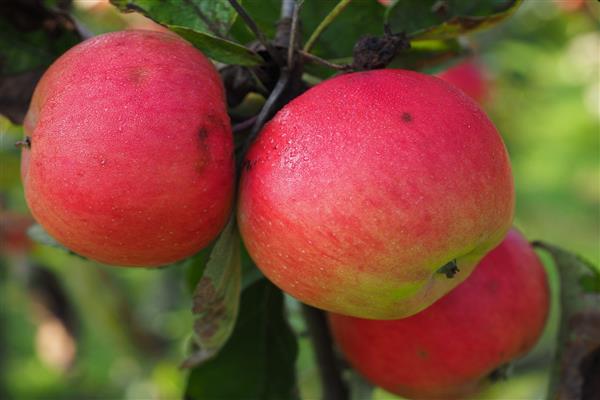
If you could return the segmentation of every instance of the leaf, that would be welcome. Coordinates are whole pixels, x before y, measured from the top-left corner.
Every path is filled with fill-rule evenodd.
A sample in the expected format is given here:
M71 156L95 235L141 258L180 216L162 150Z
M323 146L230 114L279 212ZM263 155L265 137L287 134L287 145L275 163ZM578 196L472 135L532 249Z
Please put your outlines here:
M216 242L212 250L202 276L198 282L193 294L193 304L192 311L197 317L194 325L195 341L199 348L183 363L183 367L189 368L198 365L215 356L227 341L232 333L238 313L241 279L240 239L235 222L235 218L232 217Z
M74 24L64 15L54 13L40 5L24 5L17 7L9 3L0 7L0 75L5 76L40 69L44 69L67 50L79 42L80 38Z
M68 252L68 250L47 233L41 225L37 224L33 224L27 231L28 236L34 241L40 244L62 249Z
M187 0L169 1L147 0L110 0L113 5L123 12L139 12L159 23L166 25L172 25L186 27L198 32L210 33L222 37L226 34L236 18L236 13L227 0Z
M352 52L355 42L360 38L366 35L382 35L385 8L375 0L358 0L350 3L328 27L320 36L311 52L323 58L328 59L340 58L352 56ZM337 4L340 0L321 0L317 1L305 1L300 12L300 17L303 24L303 37L307 39L319 24Z
M388 66L388 68L400 68L420 71L418 70L430 69L444 65L449 61L468 54L468 50L460 44L459 40L453 39L448 40L421 40L411 42L411 48L406 51L401 52Z
M274 38L276 31L277 23L280 17L281 0L243 0L242 4L244 8L253 19L261 30L268 38ZM243 43L248 43L257 39L244 22L242 18L237 18L230 31L234 38Z
M594 366L584 361L598 356L600 345L600 289L600 275L598 268L576 255L557 246L543 242L534 242L533 245L550 253L556 265L560 279L561 318L558 339L558 350L556 354L548 391L548 399L562 398L567 399L583 398L584 383L597 379L597 372Z
M241 45L203 32L199 32L192 29L181 26L172 25L168 25L169 28L180 36L188 41L197 48L203 52L209 57L217 61L227 64L233 64L247 66L255 66L263 63L263 59L257 54L251 50Z
M27 233L30 239L40 244L56 248L85 260L88 258L78 254L64 246L54 239L40 224L34 224L28 228Z
M484 0L480 1L464 0L397 0L386 12L386 21L394 31L405 31L412 39L451 39L463 34L491 27L513 14L523 0Z
M282 292L265 279L260 279L246 288L242 293L240 313L233 333L230 339L217 356L191 371L188 379L185 396L188 399L242 399L265 400L298 399L295 378L295 362L298 350L296 338L284 316L284 298Z

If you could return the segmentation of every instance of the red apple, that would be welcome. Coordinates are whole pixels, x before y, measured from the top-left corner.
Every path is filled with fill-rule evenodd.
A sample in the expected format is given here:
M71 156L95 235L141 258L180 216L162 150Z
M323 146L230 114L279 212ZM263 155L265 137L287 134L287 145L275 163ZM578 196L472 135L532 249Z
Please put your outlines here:
M81 43L60 57L46 72L36 88L25 122L25 132L31 139L31 146L23 149L22 176L27 202L34 217L55 239L76 253L107 264L134 266L160 266L191 256L212 241L225 224L231 208L234 179L233 144L230 123L226 110L224 92L218 73L210 61L191 45L173 34L147 31L123 31L99 36Z
M267 124L247 154L240 185L238 220L243 240L251 256L266 276L282 289L301 301L322 309L365 318L392 319L411 315L425 308L463 281L482 257L502 240L512 221L514 201L513 184L509 161L502 139L483 111L468 97L438 78L410 71L396 70L379 70L341 75L316 86L288 104Z
M469 60L461 63L448 69L437 75L440 78L450 83L458 88L471 97L480 104L485 102L489 95L489 83L481 66L473 60Z
M515 230L511 230L504 241L484 258L470 277L453 291L422 312L408 318L390 321L368 320L333 314L329 315L330 324L336 342L352 366L374 384L401 396L412 398L453 398L465 396L477 390L493 370L530 350L542 332L549 309L549 292L545 271L540 261L526 239Z

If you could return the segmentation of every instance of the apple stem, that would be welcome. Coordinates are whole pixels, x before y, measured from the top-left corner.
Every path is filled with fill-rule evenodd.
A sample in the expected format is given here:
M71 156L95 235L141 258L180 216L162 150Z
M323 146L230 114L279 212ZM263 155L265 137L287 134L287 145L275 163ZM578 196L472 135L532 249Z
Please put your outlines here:
M25 136L25 138L16 142L15 143L15 147L20 148L25 147L29 149L31 148L31 139L29 136Z
M326 317L323 311L307 305L303 303L302 308L303 314L311 340L319 371L320 379L322 386L322 398L329 400L349 400L349 390L347 385L342 378L340 363L335 354L332 337L328 326Z
M439 268L437 272L440 273L445 274L447 278L451 279L452 278L460 271L456 262L456 260L452 260L446 264L440 268Z

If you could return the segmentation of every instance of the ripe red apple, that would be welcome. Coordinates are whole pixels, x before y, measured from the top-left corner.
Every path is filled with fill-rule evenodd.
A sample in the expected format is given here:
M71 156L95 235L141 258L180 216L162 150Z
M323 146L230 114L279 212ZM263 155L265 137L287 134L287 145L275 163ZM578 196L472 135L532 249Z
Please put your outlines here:
M147 31L124 31L97 36L76 46L59 58L46 72L36 88L25 122L25 132L31 139L30 148L23 149L22 176L27 202L34 217L55 239L76 253L109 264L133 266L160 266L191 256L212 241L227 221L232 201L234 177L233 142L223 89L218 73L210 61L188 43L173 34Z
M330 314L329 321L336 342L352 366L374 384L403 397L445 399L466 396L478 389L493 370L530 350L542 332L549 309L549 291L543 266L526 239L515 230L511 230L504 241L484 258L470 277L453 291L422 312L408 318L390 321L377 321Z
M499 134L482 110L468 97L438 78L410 71L396 70L379 70L341 75L316 86L288 104L267 124L248 152L240 185L238 220L243 240L251 256L265 275L281 288L301 301L322 309L365 318L392 319L411 315L427 307L466 278L479 260L504 237L511 224L514 204L513 182L507 153Z
M480 104L485 102L489 95L489 82L486 77L482 68L479 64L472 60L468 60L450 68L438 74L437 76L455 86L471 97Z

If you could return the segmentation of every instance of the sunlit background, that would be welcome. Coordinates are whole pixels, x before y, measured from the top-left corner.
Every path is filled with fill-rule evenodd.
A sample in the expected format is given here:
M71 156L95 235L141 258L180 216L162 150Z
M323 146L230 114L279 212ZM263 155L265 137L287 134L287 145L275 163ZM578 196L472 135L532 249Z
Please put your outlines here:
M175 268L156 270L117 269L98 265L49 247L30 244L23 231L30 224L19 178L19 152L13 145L22 135L21 129L0 116L0 252L0 398L78 399L86 398L163 399L181 398L187 374L178 367L186 355L192 330L189 289L185 285L185 271ZM484 106L504 137L510 153L517 187L517 211L515 223L530 239L542 239L572 250L598 265L600 261L600 103L600 37L598 2L530 0L507 22L472 39L489 84L489 96ZM557 320L555 308L544 337L529 356L514 365L510 379L493 384L477 398L488 399L540 399L544 397ZM151 22L133 13L123 17L104 1L76 1L76 17L88 36L129 27L152 28ZM292 324L301 337L297 368L302 399L318 399L320 395L317 372L297 304L289 298L288 304ZM398 398L376 388L374 399Z

